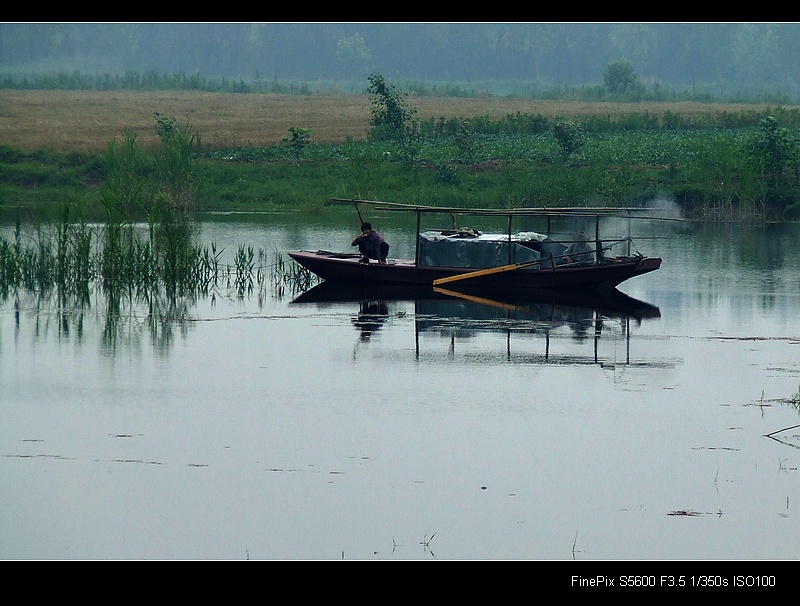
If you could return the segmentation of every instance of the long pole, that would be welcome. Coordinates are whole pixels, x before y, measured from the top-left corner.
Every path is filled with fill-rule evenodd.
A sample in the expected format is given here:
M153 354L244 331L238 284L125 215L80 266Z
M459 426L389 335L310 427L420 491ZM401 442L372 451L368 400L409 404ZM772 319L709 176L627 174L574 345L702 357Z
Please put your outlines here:
M597 254L596 255L596 263L599 265L601 261L602 250L600 240L600 226L599 228L600 220L600 216L597 214L596 219L595 233L596 247Z
M416 232L415 255L415 265L419 265L419 254L420 238L421 216L421 211L417 210Z
M364 222L359 209L357 201L354 200L353 203L359 218L359 228Z
M508 217L508 225L507 229L508 237L508 246L507 263L510 264L512 263L512 225L513 215L509 214Z

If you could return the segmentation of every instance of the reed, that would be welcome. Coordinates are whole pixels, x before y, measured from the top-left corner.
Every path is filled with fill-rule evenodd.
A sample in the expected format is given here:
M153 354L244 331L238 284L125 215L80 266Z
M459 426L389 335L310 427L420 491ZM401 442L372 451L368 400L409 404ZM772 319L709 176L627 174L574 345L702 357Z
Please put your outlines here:
M89 302L92 292L100 292L107 300L109 331L115 331L113 317L119 314L124 301L144 301L151 305L168 306L188 297L205 296L220 286L222 275L228 276L227 285L241 297L267 285L265 274L255 266L255 253L252 247L243 247L235 254L233 266L221 266L221 253L212 242L211 248L198 246L195 241L196 225L187 210L194 198L194 150L200 141L188 125L180 126L174 120L159 118L158 125L162 146L149 153L141 149L135 135L128 134L119 142L110 142L104 160L105 179L99 190L104 219L95 225L85 221L82 197L63 204L57 221L43 220L34 214L23 224L21 210L17 211L12 239L0 235L0 297L5 298L21 291L36 292L43 296L55 291L61 300L74 300L83 305ZM136 221L139 216L146 216L146 222Z
M289 294L294 295L304 291L319 283L319 278L306 268L288 259L279 251L276 248L273 252L273 260L270 265L269 278L269 283L274 294L279 297Z
M232 283L239 297L252 293L254 282L255 256L253 246L248 246L240 245L234 256L234 270Z
M96 292L109 300L111 308L118 309L122 301L148 301L161 297L171 300L208 296L225 290L233 296L242 297L272 288L280 295L288 291L298 292L314 282L313 274L282 261L279 266L266 267L263 263L266 253L243 245L237 250L231 264L221 263L222 253L215 244L200 246L190 240L174 239L157 247L141 233L147 233L141 226L128 225L110 230L106 224L93 226L79 222L65 222L55 226L21 225L12 238L0 235L0 301L22 292L37 293L44 297L56 292L63 301L69 300L85 305Z
M83 220L79 209L65 204L58 223L23 222L19 213L11 238L0 234L0 299L5 300L21 291L38 293L43 297L55 291L61 299L87 304L92 294L98 292L106 298L114 314L124 300L149 301L161 297L174 300L208 295L226 287L240 297L270 287L269 274L261 264L256 265L256 253L251 246L242 246L234 257L232 266L221 263L222 253L215 244L200 246L194 241L195 227L187 216L175 212L170 200L160 197L160 205L148 224L134 223L120 219L110 205L106 222L92 225Z
M161 149L155 156L155 167L163 188L178 212L185 212L195 200L194 189L194 175L193 156L201 145L201 136L192 128L191 123L179 124L173 116L168 118L156 113L156 131L161 142Z

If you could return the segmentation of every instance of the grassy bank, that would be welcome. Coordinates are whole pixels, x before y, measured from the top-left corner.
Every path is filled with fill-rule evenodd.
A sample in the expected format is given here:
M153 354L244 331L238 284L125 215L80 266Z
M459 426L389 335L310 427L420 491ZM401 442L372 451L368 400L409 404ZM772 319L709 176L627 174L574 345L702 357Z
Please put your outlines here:
M324 201L334 196L440 205L489 207L575 205L641 205L656 199L672 199L694 216L715 218L758 217L794 218L797 198L797 109L691 103L635 104L553 102L512 99L412 98L419 127L412 141L370 141L367 136L370 113L369 97L361 95L246 95L185 92L0 91L0 204L7 214L21 208L40 217L57 218L65 202L79 209L84 217L104 218L103 189L109 185L109 145L132 139L142 154L153 154L160 144L157 115L172 117L198 135L191 162L192 194L185 210L256 211L285 208L322 213ZM778 168L754 161L753 144L762 133L764 116L775 116L779 134L789 133L787 154ZM558 121L576 127L581 143L568 148L554 133ZM302 128L310 134L308 144L294 150L282 142L290 128ZM158 168L144 161L135 169L145 182ZM145 207L128 204L130 218Z
M339 145L312 145L303 150L298 162L284 146L195 152L191 170L194 192L187 211L264 211L287 208L305 212L322 212L324 201L335 196L436 205L491 207L589 205L643 205L655 199L672 199L692 215L734 217L742 212L765 216L769 209L764 201L765 185L743 152L755 129L743 129L727 132L661 133L620 133L594 137L566 163L550 134L524 137L497 136L477 138L470 159L459 159L461 152L452 140L431 141L421 146L412 161L391 143L352 142ZM107 182L109 158L107 154L42 152L25 152L0 146L0 200L6 216L20 207L42 219L57 219L65 202L81 208L86 219L103 218L102 191ZM792 218L791 199L775 210L786 210L785 218ZM136 208L129 208L132 218L136 218Z

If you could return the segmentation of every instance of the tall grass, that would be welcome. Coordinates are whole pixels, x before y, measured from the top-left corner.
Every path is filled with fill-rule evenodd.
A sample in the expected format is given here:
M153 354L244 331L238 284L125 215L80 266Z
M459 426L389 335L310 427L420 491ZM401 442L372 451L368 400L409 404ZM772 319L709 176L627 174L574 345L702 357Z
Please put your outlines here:
M111 142L104 160L105 180L99 192L105 219L96 225L84 221L82 205L78 203L63 203L58 221L24 224L18 211L12 237L0 236L0 298L20 289L41 293L58 292L60 298L76 298L79 303L88 301L90 290L100 289L116 309L125 298L152 300L163 294L173 301L181 297L206 295L223 285L235 289L237 296L243 296L268 283L264 268L256 266L254 249L242 247L235 255L233 266L222 266L216 244L203 248L195 242L196 227L187 209L194 197L194 152L200 140L189 125L179 126L174 120L158 117L158 132L163 145L151 155L139 149L135 135L126 135L120 143ZM146 223L134 219L146 215Z
M78 307L89 306L93 295L104 295L112 310L119 310L124 301L160 302L161 307L188 298L216 296L240 298L268 292L278 297L303 291L317 283L318 279L306 269L286 259L278 249L272 251L272 258L266 250L241 245L235 252L231 263L222 263L222 251L213 243L203 246L177 238L171 242L158 244L150 239L150 231L146 224L130 224L121 229L115 225L116 236L109 237L109 225L87 223L73 216L74 210L64 207L61 223L44 225L16 223L11 238L0 234L0 301L23 291L45 298L54 293L60 302L70 302Z

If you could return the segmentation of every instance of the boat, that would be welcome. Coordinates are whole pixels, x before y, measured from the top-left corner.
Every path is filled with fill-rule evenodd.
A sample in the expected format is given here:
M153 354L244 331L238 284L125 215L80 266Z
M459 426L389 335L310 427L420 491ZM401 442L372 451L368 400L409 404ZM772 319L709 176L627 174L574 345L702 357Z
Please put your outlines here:
M448 208L359 200L333 199L335 203L353 204L361 218L360 205L373 205L377 210L415 212L417 217L417 240L414 259L389 258L386 263L378 262L362 263L360 254L322 250L289 250L288 256L324 281L339 284L363 284L456 289L477 294L529 294L544 290L580 293L611 294L624 281L659 269L663 259L630 252L630 237L600 238L600 218L609 216L632 217L630 209L609 208L509 209L500 210ZM513 218L531 216L551 218L568 216L572 219L595 219L595 233L592 237L581 230L569 238L554 239L548 233L511 231ZM508 229L503 233L484 233L470 227L456 227L456 216L508 217ZM452 224L449 228L421 230L421 217L434 214L451 216ZM610 254L615 246L627 244L629 250L624 254Z

